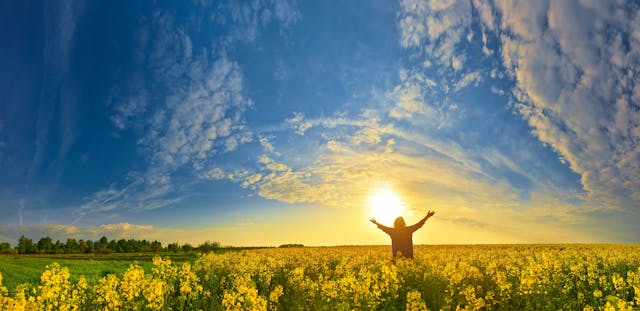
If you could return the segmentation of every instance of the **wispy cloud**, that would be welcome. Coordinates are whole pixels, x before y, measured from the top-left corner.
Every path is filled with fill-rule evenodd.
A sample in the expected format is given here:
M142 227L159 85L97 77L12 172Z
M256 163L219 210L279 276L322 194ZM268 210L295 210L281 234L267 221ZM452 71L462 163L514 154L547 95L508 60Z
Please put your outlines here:
M86 198L84 203L76 213L81 217L87 214L99 212L112 212L117 209L125 209L137 211L146 210L150 210L167 206L181 201L183 196L173 194L174 187L169 183L169 176L150 173L145 174L135 173L130 173L122 184L113 183L110 187L99 191Z
M400 42L403 47L414 49L418 54L427 53L435 57L430 61L436 61L444 68L450 68L456 71L461 69L467 58L465 51L457 47L466 40L466 34L471 23L472 8L470 1L442 1L404 0L400 2L401 9L399 13Z
M51 140L52 136L59 140L56 157L50 165L56 173L56 181L61 176L65 166L66 156L78 137L76 126L76 92L73 85L68 79L68 73L77 21L84 8L84 3L77 1L69 1L61 5L45 4L43 9L44 23L44 52L42 56L42 80L40 85L38 102L35 119L35 131L34 150L30 165L27 172L24 187L26 193L31 192L32 179L38 176ZM24 196L18 213L22 213L27 201ZM57 132L52 130L56 128L60 130Z
M240 146L257 139L267 152L276 152L266 136L256 137L246 126L243 115L254 103L245 95L243 74L239 65L228 57L227 50L238 41L253 41L259 34L262 28L273 22L280 23L284 34L300 17L295 5L284 1L274 1L267 3L200 3L215 13L196 16L185 23L177 21L172 14L162 11L155 12L147 28L140 32L138 57L146 69L151 70L154 78L144 83L134 78L134 87L122 90L116 90L110 104L114 111L111 120L118 131L137 123L140 136L138 143L149 163L148 167L138 172L130 172L123 181L117 182L85 198L85 202L78 211L81 215L96 212L108 212L120 209L134 210L155 209L181 202L188 194L183 193L172 178L175 173L180 172L206 179L219 179L226 173L215 165L217 156L236 150ZM200 31L194 24L201 23L223 23L227 32L215 40L214 44L194 42L191 33Z
M230 145L246 141L240 132L243 128L242 113L252 102L242 96L242 76L237 65L222 57L210 64L203 58L198 58L187 64L187 68L170 90L163 106L157 109L149 122L147 133L138 143L144 148L150 161L149 167L142 173L132 172L124 183L115 184L88 197L80 210L82 214L120 209L154 209L181 202L183 195L175 193L176 189L171 181L171 174L189 164L192 169L200 170L220 152L228 151Z
M68 85L61 87L66 78L71 54L77 19L84 8L81 2L69 1L60 6L53 5L44 7L45 26L45 52L43 56L43 61L45 68L36 125L37 131L35 145L35 151L29 175L40 165L47 142L51 124L54 119L56 106L61 107L61 126L64 132L62 136L63 141L59 153L63 156L68 150L73 142L75 134L71 127L74 122L72 114L74 109L68 105L74 105L72 90L69 90Z
M117 105L114 106L114 114L109 118L117 130L123 130L135 124L136 117L144 114L149 103L149 96L146 89L139 89L135 94L118 101ZM112 97L108 100L112 106L114 101L118 100L118 97Z
M230 28L227 35L222 40L227 44L233 44L237 41L252 41L257 38L264 27L272 23L278 23L281 34L286 36L294 24L301 19L301 13L294 1L280 0L271 0L269 1L245 3L230 1L203 3L204 9L209 10L213 9L214 13L211 15L214 22L226 27Z
M281 154L275 150L275 148L271 142L268 138L263 136L259 138L259 141L265 152L273 154L276 156L280 156Z
M457 92L473 84L474 86L478 86L478 84L482 82L483 78L481 73L478 71L474 71L476 72L471 72L464 75L462 77L456 84L453 92Z
M290 125L294 130L295 128L295 132L300 135L304 135L306 131L312 127L313 125L308 121L304 119L304 114L299 112L295 112L293 117L289 119L286 120L286 123Z

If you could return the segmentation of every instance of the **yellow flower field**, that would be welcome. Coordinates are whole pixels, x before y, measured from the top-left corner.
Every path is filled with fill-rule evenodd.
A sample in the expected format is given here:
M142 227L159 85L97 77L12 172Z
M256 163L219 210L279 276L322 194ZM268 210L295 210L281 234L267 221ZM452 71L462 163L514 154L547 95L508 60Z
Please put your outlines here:
M405 310L640 310L640 245L473 245L469 246L416 246L415 260L390 261L390 247L372 246L330 247L254 250L203 255L193 263L176 264L167 259L155 257L151 271L146 273L140 266L133 264L121 275L110 274L90 285L82 276L71 282L69 270L55 263L50 264L42 274L39 284L23 284L10 293L3 286L0 274L0 310Z

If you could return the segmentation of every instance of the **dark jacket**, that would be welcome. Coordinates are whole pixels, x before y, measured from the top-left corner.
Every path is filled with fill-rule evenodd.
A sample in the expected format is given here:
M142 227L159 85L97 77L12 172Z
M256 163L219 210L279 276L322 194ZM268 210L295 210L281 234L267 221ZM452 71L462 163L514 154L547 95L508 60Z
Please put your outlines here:
M391 237L392 242L392 246L393 258L399 255L404 257L413 258L413 249L412 234L417 230L423 226L427 219L427 216L414 225L398 228L391 228L377 223L377 227L386 233Z

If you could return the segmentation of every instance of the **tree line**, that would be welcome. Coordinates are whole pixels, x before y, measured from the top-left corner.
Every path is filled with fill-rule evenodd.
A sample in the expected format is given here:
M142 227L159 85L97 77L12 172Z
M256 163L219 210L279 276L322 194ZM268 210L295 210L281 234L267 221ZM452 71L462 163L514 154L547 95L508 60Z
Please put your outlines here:
M206 252L214 251L221 248L219 242L205 242L197 246L193 246L187 243L183 244L173 243L163 246L161 242L154 240L154 241L130 239L109 240L105 235L97 241L70 238L66 239L66 242L56 241L49 237L43 237L36 242L24 235L20 237L16 246L12 248L9 242L0 242L0 253L5 254L60 254L83 253L96 253L100 254L113 253L156 252L189 252L193 251Z

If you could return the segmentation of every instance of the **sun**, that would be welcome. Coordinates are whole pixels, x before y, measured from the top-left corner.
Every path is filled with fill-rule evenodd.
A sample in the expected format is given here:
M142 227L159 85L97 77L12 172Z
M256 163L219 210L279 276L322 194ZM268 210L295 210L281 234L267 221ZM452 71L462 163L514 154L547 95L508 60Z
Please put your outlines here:
M376 219L379 222L385 224L391 224L397 217L402 216L406 206L397 193L390 189L385 188L376 190L369 198L369 203L371 210L372 217Z

